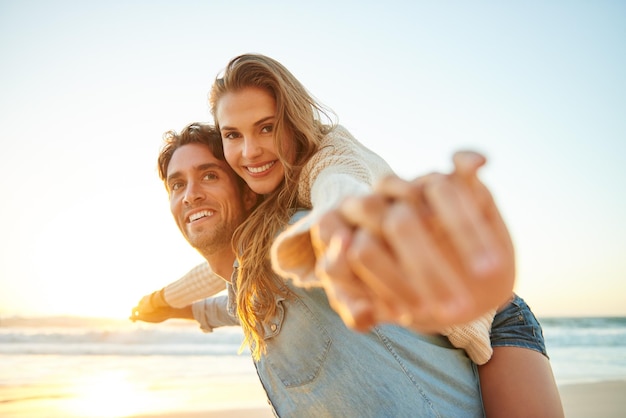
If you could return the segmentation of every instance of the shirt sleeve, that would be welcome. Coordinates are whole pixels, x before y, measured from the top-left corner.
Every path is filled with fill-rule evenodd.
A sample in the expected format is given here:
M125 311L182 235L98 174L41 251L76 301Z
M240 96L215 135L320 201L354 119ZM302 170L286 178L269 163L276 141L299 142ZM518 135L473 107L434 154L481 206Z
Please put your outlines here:
M190 305L194 302L215 295L226 288L226 281L218 275L212 271L208 263L204 262L191 270L178 280L168 285L164 288L164 299L171 307L180 308Z
M212 332L214 328L225 326L238 326L240 324L237 318L229 314L227 309L228 301L228 295L221 295L205 299L194 303L193 302L192 309L194 319L199 322L200 327L203 331L208 333Z

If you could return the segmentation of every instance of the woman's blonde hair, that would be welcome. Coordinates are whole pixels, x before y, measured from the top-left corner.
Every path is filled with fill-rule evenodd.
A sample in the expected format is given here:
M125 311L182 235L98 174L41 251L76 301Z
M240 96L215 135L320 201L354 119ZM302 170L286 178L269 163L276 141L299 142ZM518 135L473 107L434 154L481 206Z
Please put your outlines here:
M226 93L239 91L248 87L262 88L274 98L276 105L276 122L274 128L274 139L279 158L284 167L284 180L274 191L264 196L263 201L236 231L233 238L233 248L238 256L239 266L237 281L237 302L238 316L254 357L258 359L265 352L264 331L263 324L268 322L276 313L275 295L286 293L283 280L272 271L270 259L270 247L275 237L287 224L298 204L298 178L305 163L319 150L322 139L333 128L332 113L325 109L283 65L271 58L257 54L244 54L231 60L221 75L215 81L211 89L209 103L216 125L219 129L216 108L220 100ZM287 159L286 140L292 140L291 148L296 150L293 162Z

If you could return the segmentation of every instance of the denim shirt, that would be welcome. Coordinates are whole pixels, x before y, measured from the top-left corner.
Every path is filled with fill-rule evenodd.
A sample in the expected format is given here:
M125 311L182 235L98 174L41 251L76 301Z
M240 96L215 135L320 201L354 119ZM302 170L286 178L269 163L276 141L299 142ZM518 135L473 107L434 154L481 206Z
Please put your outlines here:
M276 296L277 315L265 325L267 350L255 364L260 379L276 415L280 417L329 417L356 418L379 417L480 417L484 415L476 366L461 349L454 348L444 336L421 335L401 327L392 325L377 326L367 333L360 333L349 330L330 306L323 289L318 288L306 289L293 286L290 282L286 282L289 292L287 296ZM229 310L234 314L236 289L229 284Z

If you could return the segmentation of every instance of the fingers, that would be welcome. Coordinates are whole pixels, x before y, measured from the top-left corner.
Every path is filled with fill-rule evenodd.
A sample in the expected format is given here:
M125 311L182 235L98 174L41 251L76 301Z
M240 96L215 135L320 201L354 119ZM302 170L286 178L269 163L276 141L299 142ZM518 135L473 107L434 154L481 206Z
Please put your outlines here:
M423 206L423 187L428 184L431 178L435 173L419 177L412 181L408 181L394 175L388 176L382 179L374 185L374 193L384 196L388 199L393 200L403 200L414 205L417 208Z
M413 292L409 282L400 273L396 261L383 242L368 231L360 228L355 232L346 256L351 270L376 296L377 308L376 317L380 320L384 319L388 321L399 322L407 322L408 306L419 305L421 301ZM396 294L406 294L410 296L410 301L406 303L398 298Z
M138 307L134 307L131 311L131 314L128 319L129 319L134 322L139 319L138 316L139 316L139 312Z
M316 273L326 291L331 306L338 314L347 326L358 331L367 331L377 323L390 322L408 325L414 322L413 315L409 313L411 303L407 304L395 297L397 292L412 294L416 292L404 292L403 287L410 290L410 284L399 275L399 270L394 268L394 261L388 256L386 251L379 251L380 241L363 228L354 233L338 210L326 214L312 231L312 238L317 256ZM365 202L350 213L359 215L351 218L353 221L373 207L378 207L379 202L373 202L375 206L369 206L370 202ZM395 280L387 280L389 275L397 274Z
M165 309L160 310L150 313L146 313L137 311L133 313L133 315L129 318L134 322L138 320L140 321L154 323L159 323L171 318L172 318L172 314L171 314L169 309L165 308Z
M438 328L431 316L427 314L424 295L415 289L412 282L399 266L399 262L393 256L391 252L380 239L363 230L358 230L354 235L351 247L348 252L348 259L352 269L365 286L372 291L372 304L377 322L395 323L404 326L410 326L414 329L424 332L433 332Z
M408 181L394 175L388 176L379 181L374 187L374 192L385 196L391 199L401 199L414 204L418 206L423 203L422 195L424 187L432 182L433 179L442 175L438 173L432 173L430 174L418 177L414 180ZM486 159L482 154L471 151L460 151L453 154L454 171L450 174L460 178L469 186L473 186L478 180L478 170L486 164Z
M499 251L496 240L467 188L457 182L451 177L440 176L431 182L424 191L428 202L433 212L453 244L467 270L473 272L477 277L481 277L485 272L490 271Z
M454 186L454 194L458 200L454 203L454 198L447 201L433 196L433 205L441 216L447 218L446 223L455 242L455 249L464 260L463 264L466 268L464 280L473 297L478 315L486 308L496 306L506 300L513 289L515 278L515 256L512 241L504 221L490 191L478 178L476 171L485 164L486 159L481 154L470 152L461 152L454 155L455 172L449 176L450 185ZM445 194L445 190L435 190L434 195L444 192L437 197L441 198Z
M154 307L152 303L153 293L142 297L137 306L132 309L129 319L134 322L138 320L146 322L161 322L167 319L167 309L160 310Z
M460 151L453 154L453 162L455 169L455 173L467 179L477 176L478 169L486 164L486 158L482 154L471 151Z
M332 306L350 327L361 329L371 327L373 321L390 321L419 328L423 331L434 331L441 321L447 325L451 318L457 317L465 311L470 304L468 294L457 271L449 264L449 255L442 253L441 248L452 246L451 241L441 234L443 227L435 228L436 215L425 201L424 188L439 175L433 174L411 183L390 176L381 187L396 198L407 192L412 197L393 202L385 196L379 195L347 199L340 206L338 210L324 217L313 235L318 249L318 277L322 278ZM352 232L352 226L357 226L356 232Z
M388 301L392 290L396 292L397 300L412 305L412 318L420 327L429 322L451 325L454 318L458 321L470 320L494 306L500 295L506 299L512 289L514 278L514 258L512 244L506 227L490 193L477 177L478 170L485 164L486 159L478 153L464 152L454 155L455 172L448 175L433 173L408 182L393 175L376 184L375 193L384 194L387 212L373 215L375 222L359 221L355 214L359 205L354 203L342 213L351 217L358 227L380 235L395 260L395 265L390 265L372 251L364 252L361 267L354 268L359 277L381 300ZM387 274L384 282L379 279L382 274ZM384 273L376 267L385 265Z
M336 210L332 210L321 216L318 222L311 227L311 242L317 258L323 257L332 240L333 235L348 237L350 236L352 227L348 224Z
M469 307L469 295L460 277L456 266L457 262L450 250L451 244L447 235L441 233L438 229L434 228L415 212L412 206L404 202L397 202L389 211L384 224L385 238L391 250L397 257L397 263L403 276L403 280L411 284L412 290L402 294L407 303L413 303L413 309L414 321L447 321L464 313Z
M452 267L456 259L458 276L470 296L467 300L473 305L461 307L460 313L466 308L470 309L469 315L475 317L505 301L513 289L515 270L513 246L507 229L489 191L474 175L470 181L456 174L434 177L424 188L425 200L431 209L433 216L443 231L443 238L448 237L448 244L445 239L439 240L438 248ZM469 169L474 171L484 163L479 157Z
M366 331L376 322L369 290L362 286L351 270L346 260L346 252L349 242L349 235L338 233L331 238L324 252L319 255L316 265L316 274L321 280L331 306L338 314L347 326L358 331Z
M321 218L317 225L312 228L311 233L312 242L316 256L316 275L320 279L328 297L330 305L338 314L347 326L359 331L366 331L374 325L375 321L370 291L361 285L347 263L346 250L349 245L352 235L351 228L340 215L338 211L330 211Z
M375 235L381 235L380 230L383 216L390 203L383 195L372 195L362 197L350 197L345 199L339 207L339 214L345 222L351 226L357 226L368 230Z

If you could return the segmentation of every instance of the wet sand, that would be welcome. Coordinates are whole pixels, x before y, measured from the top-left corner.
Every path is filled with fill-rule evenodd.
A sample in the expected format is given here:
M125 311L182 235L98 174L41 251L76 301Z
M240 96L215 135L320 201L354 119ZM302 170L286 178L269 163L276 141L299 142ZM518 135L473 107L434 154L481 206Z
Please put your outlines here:
M622 418L626 409L626 381L611 381L605 382L565 385L559 386L566 418ZM240 418L266 418L273 417L271 410L265 403L265 399L259 399L259 407L222 410L213 410L186 412L176 412L147 415L137 415L132 418Z

